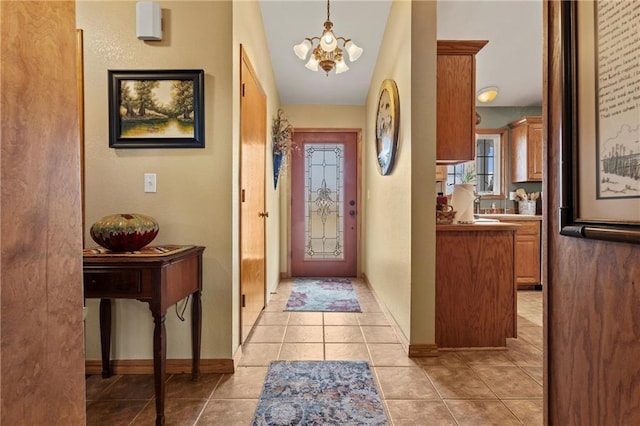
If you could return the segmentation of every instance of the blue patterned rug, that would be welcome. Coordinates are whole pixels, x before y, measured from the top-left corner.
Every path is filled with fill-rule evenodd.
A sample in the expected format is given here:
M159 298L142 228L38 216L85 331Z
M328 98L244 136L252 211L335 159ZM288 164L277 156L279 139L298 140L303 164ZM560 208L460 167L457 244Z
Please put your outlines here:
M369 366L366 361L273 361L270 365L253 421L252 426L299 425L360 425L381 426L389 424Z
M354 289L350 279L346 278L322 278L320 279L297 279L294 283L291 293L284 311L332 312L362 312Z

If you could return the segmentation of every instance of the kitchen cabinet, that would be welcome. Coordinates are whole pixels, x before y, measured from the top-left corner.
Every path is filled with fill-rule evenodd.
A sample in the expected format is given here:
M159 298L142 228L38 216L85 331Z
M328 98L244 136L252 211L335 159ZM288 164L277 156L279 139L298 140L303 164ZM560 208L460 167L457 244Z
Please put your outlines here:
M487 222L471 224L436 225L436 314L435 333L436 343L439 348L451 348L474 347L482 348L506 346L506 338L516 337L517 327L517 289L515 283L515 234L517 226L511 223Z
M475 159L475 131L476 121L475 98L475 66L476 62L475 55L489 42L485 40L438 40L437 46L437 164L454 164Z
M538 116L526 117L509 124L511 131L511 177L513 183L522 182L538 182L542 181L543 174L542 167L542 118Z
M540 221L516 221L510 220L510 222L521 226L516 233L516 281L519 288L527 288L541 283L541 238Z
M505 222L519 225L515 239L515 245L516 253L515 264L516 282L519 289L527 289L537 285L541 284L541 216L505 215L484 215L481 217L493 218Z

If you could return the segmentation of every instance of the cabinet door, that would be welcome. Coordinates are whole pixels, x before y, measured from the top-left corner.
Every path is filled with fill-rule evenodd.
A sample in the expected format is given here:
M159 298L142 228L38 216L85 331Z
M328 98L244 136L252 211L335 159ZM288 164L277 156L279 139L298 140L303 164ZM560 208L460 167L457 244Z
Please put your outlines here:
M541 117L536 116L534 117L526 117L510 124L511 130L511 178L513 183L523 182L542 181L542 124Z
M527 137L527 130L526 125L522 124L511 128L511 179L513 183L522 182L526 182L528 179L528 171L527 158L528 154Z
M540 240L540 222L536 221L512 221L520 225L520 229L516 232L516 258L515 262L516 268L516 277L518 285L531 285L540 284L541 279Z
M489 42L485 40L438 40L437 45L437 158L438 164L454 164L475 159L475 124L476 120L475 103L475 73L476 62L475 55Z
M542 181L543 176L542 167L542 123L533 123L528 126L528 144L527 148L528 156L528 163L527 167L528 171L528 181Z
M457 162L464 161L472 161L475 157L475 145L473 136L475 132L474 75L474 57L470 55L439 55L437 59L437 160Z
M540 283L540 241L539 236L527 235L516 235L516 273L518 285L523 284L527 285Z

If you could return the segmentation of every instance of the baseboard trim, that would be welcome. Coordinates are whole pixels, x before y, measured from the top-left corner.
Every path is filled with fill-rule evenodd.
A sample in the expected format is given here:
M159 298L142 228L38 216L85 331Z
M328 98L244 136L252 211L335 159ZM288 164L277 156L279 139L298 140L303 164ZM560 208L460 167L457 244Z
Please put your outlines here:
M411 358L428 357L436 357L440 355L437 345L433 344L414 344L416 345L409 344L408 356Z
M153 374L153 360L147 359L139 360L111 360L111 366L113 374ZM234 359L201 359L200 364L200 373L207 373L230 374L234 373ZM192 361L189 359L168 359L166 363L166 374L190 374L192 369ZM102 370L102 360L85 360L85 374L101 374Z
M364 282L379 305L382 309L385 316L391 325L403 348L406 353L408 353L410 345L408 340L401 329L394 317L388 309L384 303L381 303L380 299L377 295L370 282L366 274L362 272L361 277Z

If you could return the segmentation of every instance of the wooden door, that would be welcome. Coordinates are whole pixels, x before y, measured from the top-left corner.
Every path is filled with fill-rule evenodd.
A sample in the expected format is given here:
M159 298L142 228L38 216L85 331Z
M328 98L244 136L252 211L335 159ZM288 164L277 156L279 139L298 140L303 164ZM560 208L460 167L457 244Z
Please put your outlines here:
M293 276L312 276L316 277L343 276L357 276L357 239L359 199L357 189L358 183L357 155L358 131L308 131L294 130L294 144L299 148L292 153L292 198L291 267Z
M265 219L268 215L265 211L265 188L266 128L266 96L243 49L241 47L241 73L240 77L241 87L240 146L240 182L241 186L240 201L240 263L241 341L243 343L265 305L266 272L265 251Z
M7 425L86 424L85 406L85 376L82 280L82 233L79 131L76 55L76 23L75 2L65 1L56 2L2 1L0 5L0 35L2 58L0 62L0 112L0 162L1 180L0 203L1 218L0 295L1 326L0 339L0 424Z

